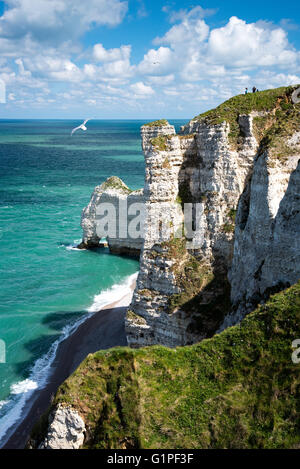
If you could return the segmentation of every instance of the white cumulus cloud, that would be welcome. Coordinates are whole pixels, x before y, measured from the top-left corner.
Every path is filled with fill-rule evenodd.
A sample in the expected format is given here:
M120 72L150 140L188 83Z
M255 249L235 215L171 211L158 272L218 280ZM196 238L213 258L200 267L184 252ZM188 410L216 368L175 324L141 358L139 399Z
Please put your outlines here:
M183 18L182 23L174 25L163 37L158 37L154 40L154 44L158 45L161 44L167 44L174 47L182 42L187 43L187 42L200 43L206 39L207 39L209 32L209 27L204 20L193 17L187 16Z
M176 63L173 51L167 47L161 47L158 49L151 49L145 54L143 59L138 67L138 71L143 74L148 75L162 75L168 73L173 69L176 68Z
M125 17L129 3L122 0L89 0L87 4L80 0L6 0L7 7L0 19L0 79L6 85L8 99L6 106L38 106L48 109L53 103L53 108L68 110L76 106L80 109L90 106L106 110L109 114L112 109L121 110L123 116L138 112L158 115L168 109L171 116L178 109L186 109L191 116L217 104L223 100L254 85L261 89L300 82L300 52L289 42L286 21L276 25L266 21L248 22L235 16L225 21L223 27L210 27L206 19L213 11L204 9L199 6L174 12L169 7L164 8L171 23L160 37L155 37L154 30L152 45L137 48L122 41L113 48L105 47L101 37L101 30L97 28L97 39L87 47L80 41L86 32L102 25L109 27L117 26ZM135 59L142 49L143 58ZM145 106L144 101L151 102L151 106Z
M155 93L151 86L147 85L146 85L142 82L138 82L131 85L130 84L130 88L136 97L141 98L146 98L153 95Z
M259 24L253 23L248 24L243 20L233 16L225 26L211 31L208 43L208 53L210 60L224 65L242 67L282 65L292 64L297 58L297 54L289 44L286 32L281 28L273 28L263 27L263 23Z
M131 53L131 46L129 45L123 45L119 48L107 49L104 48L102 44L95 44L93 50L93 55L95 60L101 62L112 62L122 60L129 60Z
M114 26L120 23L123 19L127 11L128 5L126 1L114 0L89 0L87 4L81 0L6 0L8 7L0 19L0 36L9 39L17 39L25 36L29 34L34 40L57 43L58 41L67 40L78 37L94 25L105 25Z

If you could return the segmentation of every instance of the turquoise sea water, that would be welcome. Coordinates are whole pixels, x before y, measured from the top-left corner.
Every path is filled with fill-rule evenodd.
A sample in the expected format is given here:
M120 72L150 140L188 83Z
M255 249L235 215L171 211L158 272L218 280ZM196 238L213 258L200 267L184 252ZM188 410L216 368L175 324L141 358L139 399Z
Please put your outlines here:
M144 162L140 142L140 127L144 121L89 121L87 132L78 131L72 138L69 130L81 123L77 121L20 121L2 121L0 123L0 339L6 343L6 364L0 364L0 441L6 430L20 417L30 391L41 384L41 374L55 351L54 343L69 332L70 326L109 300L114 300L118 295L118 289L112 287L117 284L123 284L129 276L138 271L138 261L111 255L106 251L78 251L71 248L81 241L80 219L82 208L88 203L93 189L111 175L119 175L133 190L142 187L144 178ZM178 126L185 122L173 122Z

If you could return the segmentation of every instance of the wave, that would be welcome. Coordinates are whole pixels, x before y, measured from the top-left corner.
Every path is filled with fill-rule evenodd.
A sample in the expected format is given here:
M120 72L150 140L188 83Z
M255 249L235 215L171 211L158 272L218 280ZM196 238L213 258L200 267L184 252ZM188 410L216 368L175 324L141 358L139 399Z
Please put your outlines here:
M70 244L66 243L59 243L59 247L61 248L62 247L66 249L67 250L72 251L70 250L79 251L83 251L86 249L78 249L78 245L80 244L82 240L80 239L78 240L74 240L73 243Z
M46 386L51 375L51 370L59 345L72 334L76 331L78 327L94 314L104 307L119 301L131 292L131 286L138 274L136 273L127 277L122 284L117 284L95 296L92 304L87 310L87 314L83 317L75 322L64 327L60 337L52 345L47 354L37 360L34 364L27 379L16 383L11 386L9 400L0 401L0 448L4 445L12 432L10 431L17 421L19 424L26 416L30 408L25 409L26 404L37 389L41 390Z
M70 251L83 251L86 249L78 249L78 245L80 244L81 240L75 240L73 244L65 245L65 248Z
M12 385L10 391L11 389L11 394L16 395L22 394L28 392L28 391L37 389L38 386L36 382L29 379L27 379L25 380Z
M95 313L101 309L105 306L116 302L120 300L125 296L131 292L131 286L133 282L137 279L137 272L126 279L123 284L116 284L109 289L104 291L98 295L95 295L93 304L88 309L88 313Z

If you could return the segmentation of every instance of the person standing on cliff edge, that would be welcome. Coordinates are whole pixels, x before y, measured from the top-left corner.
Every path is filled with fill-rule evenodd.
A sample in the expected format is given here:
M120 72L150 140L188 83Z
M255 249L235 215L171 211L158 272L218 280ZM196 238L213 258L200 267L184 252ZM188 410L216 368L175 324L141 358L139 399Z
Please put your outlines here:
M245 88L245 94L248 94L248 88Z

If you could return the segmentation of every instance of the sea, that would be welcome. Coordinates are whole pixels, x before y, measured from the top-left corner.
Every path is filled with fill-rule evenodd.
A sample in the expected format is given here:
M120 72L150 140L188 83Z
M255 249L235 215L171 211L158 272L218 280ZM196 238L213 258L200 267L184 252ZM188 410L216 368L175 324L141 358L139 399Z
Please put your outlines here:
M44 387L49 377L49 370L54 360L58 344L74 331L78 325L104 306L118 300L129 291L130 285L139 268L138 260L109 254L108 248L90 251L75 249L81 240L82 232L80 222L82 210L87 204L95 187L113 175L120 177L131 189L142 188L144 183L144 159L141 148L140 127L147 121L131 120L93 120L88 122L86 133L80 130L71 136L70 131L82 122L77 120L0 120L0 447L4 442L5 436L24 416L33 392ZM177 129L187 121L170 121Z

